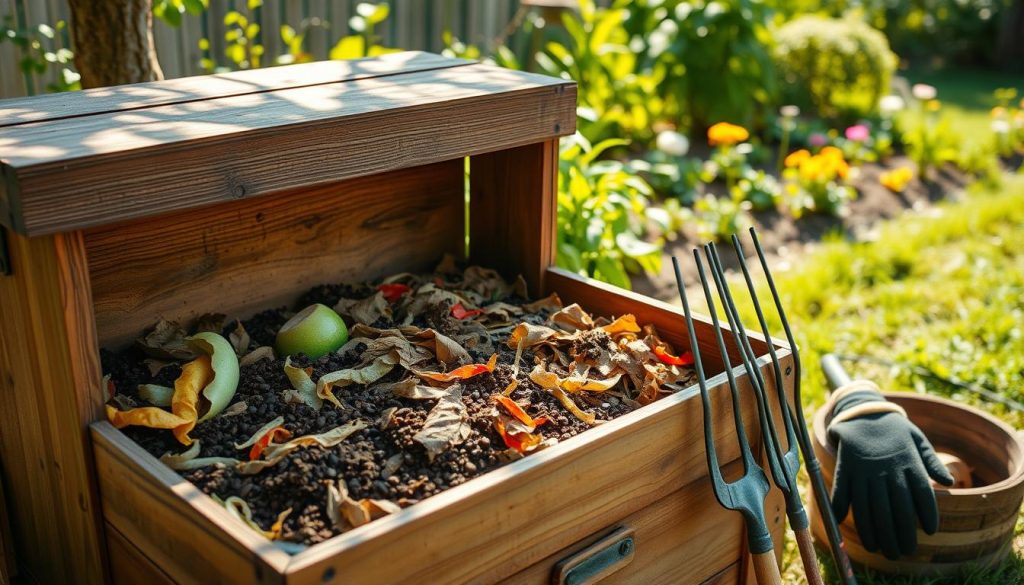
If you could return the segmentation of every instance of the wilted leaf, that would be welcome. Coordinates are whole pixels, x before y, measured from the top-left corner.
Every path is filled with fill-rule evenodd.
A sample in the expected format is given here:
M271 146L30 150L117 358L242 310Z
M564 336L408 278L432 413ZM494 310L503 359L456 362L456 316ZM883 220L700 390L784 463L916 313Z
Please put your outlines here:
M334 483L328 485L327 514L334 526L340 529L362 526L378 518L400 511L400 506L387 500L365 499L357 501L350 497L345 482L339 479Z
M240 462L237 459L224 457L214 457L198 458L201 450L200 442L197 438L188 450L179 454L166 453L160 457L160 461L175 471L187 471L218 464L229 466L235 465Z
M221 414L222 417L227 417L236 416L242 414L246 412L248 407L247 403L245 401L241 401L228 406Z
M412 370L417 376L439 382L450 382L456 380L464 380L482 374L492 372L496 366L497 358L497 354L493 354L486 364L473 364L460 367L447 373L433 372L427 372Z
M332 402L336 407L342 408L340 401L334 396L332 391L334 386L347 386L353 384L367 385L375 382L390 372L398 362L398 356L388 354L377 359L370 364L362 367L340 370L326 374L319 379L316 388L316 393L320 398Z
M164 368L174 364L174 362L154 359L152 358L142 360L149 370L151 376L155 377Z
M578 304L575 303L562 309L555 313L549 318L549 322L569 332L574 332L580 330L588 330L593 328L594 324L593 320L589 314L581 308Z
M416 334L414 338L419 340L417 345L430 349L434 354L437 360L446 367L450 367L454 365L464 364L473 360L466 350L459 344L452 339L432 329L426 329Z
M392 318L392 309L385 296L384 292L379 291L365 299L340 299L333 309L341 315L349 317L352 322L371 325L382 317Z
M285 520L292 511L290 508L280 513L270 530L265 531L253 520L251 509L247 502L238 496L232 496L222 501L214 495L214 498L221 502L231 515L244 523L252 529L270 540L275 540L279 538Z
M206 332L211 332L220 334L223 328L226 315L218 313L208 313L202 315L196 319L194 328L197 333Z
M553 293L547 297L525 304L521 307L526 311L533 313L537 313L545 310L556 311L562 309L562 303L557 293Z
M378 386L379 391L384 392L390 392L394 395L400 397L417 400L434 400L442 398L448 394L448 390L444 388L438 388L421 384L418 379L413 376L404 380L390 384Z
M285 420L283 416L278 416L265 424L254 433L249 439L242 443L237 443L234 445L235 449L243 449L252 446L257 443L259 439L273 429L283 424Z
M462 388L458 383L448 388L448 393L438 401L428 414L423 426L413 439L423 445L431 463L437 455L442 453L452 446L460 444L468 438L472 430L467 409L462 399Z
M380 476L384 479L396 474L401 467L404 461L404 453L396 453L396 454L388 458L382 468Z
M250 337L248 333L245 329L241 321L236 321L236 327L229 335L229 341L234 349L236 354L241 357L246 354L247 351L250 344Z
M312 367L300 368L291 365L290 357L286 357L286 361L284 367L285 374L293 388L291 391L285 390L285 402L297 402L308 406L318 411L322 408L323 401L317 393L317 384L311 380Z
M153 330L144 337L136 341L145 354L159 359L170 360L188 360L193 358L196 354L186 341L187 333L178 323L161 319L156 325Z
M247 354L239 360L239 367L245 367L264 359L274 360L276 358L272 347L266 346L262 346L255 349Z
M339 444L354 433L367 427L367 423L361 420L355 420L321 434L301 436L290 440L286 443L269 445L263 452L265 459L261 460L242 462L237 467L237 473L251 475L277 464L293 451L304 446L318 445L324 448L329 448Z

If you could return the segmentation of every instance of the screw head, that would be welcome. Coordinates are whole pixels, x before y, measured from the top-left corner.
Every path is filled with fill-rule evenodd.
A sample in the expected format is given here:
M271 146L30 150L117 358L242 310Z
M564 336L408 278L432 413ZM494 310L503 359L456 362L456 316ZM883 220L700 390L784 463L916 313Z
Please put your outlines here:
M620 543L619 550L620 556L628 556L632 552L633 548L633 543L632 539L627 539Z

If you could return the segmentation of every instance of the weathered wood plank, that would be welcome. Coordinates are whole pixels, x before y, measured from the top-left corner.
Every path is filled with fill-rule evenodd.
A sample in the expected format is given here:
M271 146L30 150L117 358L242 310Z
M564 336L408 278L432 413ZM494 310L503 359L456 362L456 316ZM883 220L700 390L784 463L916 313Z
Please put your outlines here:
M430 270L445 252L461 257L464 246L464 189L463 160L455 160L397 171L383 177L366 177L252 201L239 201L90 230L84 236L91 267L97 327L103 346L115 346L133 339L161 317L186 321L206 312L222 312L238 318L261 309L294 303L297 294L319 284L363 280L406 270Z
M161 81L83 90L79 92L48 94L0 101L0 128L22 125L32 122L50 121L113 112L120 112L227 97L343 82L362 79L469 65L471 61L453 59L427 53L410 51L376 58L345 61L325 61L282 67L187 77Z
M272 584L280 582L290 557L266 539L230 515L226 510L105 421L91 426L105 519L177 583L245 583Z
M743 521L740 515L717 506L708 505L714 498L710 482L703 478L663 497L652 505L614 522L613 526L625 526L634 530L635 547L634 558L628 566L602 580L601 585L640 583L648 585L669 585L704 582L735 565L743 550L742 539L737 537L743 530ZM563 559L586 547L600 535L596 535L566 549L558 552L503 582L502 585L547 585L551 582L552 568ZM736 460L726 470L738 471L741 463ZM666 485L665 491L672 489Z
M664 498L667 486L683 486L707 476L702 434L702 410L696 388L690 388L618 419L591 429L585 434L423 501L414 507L332 539L297 556L289 567L289 584L319 583L324 571L331 570L344 581L423 583L450 582L489 582L505 578ZM726 399L724 373L711 379L717 437L722 460L728 462L739 456L731 421L731 406ZM749 379L738 372L748 426L756 419ZM393 562L383 564L362 562L370 558L392 558ZM395 556L392 551L415 550L418 554ZM784 351L784 365L792 358Z
M29 124L0 130L0 144L5 148L8 177L16 181L13 227L25 234L43 234L87 227L382 172L535 143L575 131L575 88L564 81L479 65L470 66L151 108L138 112L89 116L55 123ZM181 184L182 168L188 169L188 189Z
M553 139L535 144L473 157L470 162L470 258L476 264L499 268L508 279L523 274L532 295L542 292L545 270L555 262L558 140Z
M113 585L174 585L173 581L135 546L114 527L108 523L106 529L110 566L111 580Z
M41 582L102 583L104 572L103 542L98 502L92 484L91 459L88 454L87 424L101 413L102 399L97 395L99 370L84 249L79 234L29 239L11 234L9 240L14 276L0 277L0 391L3 395L3 431L0 435L0 460L7 489L16 505L10 510L19 570Z

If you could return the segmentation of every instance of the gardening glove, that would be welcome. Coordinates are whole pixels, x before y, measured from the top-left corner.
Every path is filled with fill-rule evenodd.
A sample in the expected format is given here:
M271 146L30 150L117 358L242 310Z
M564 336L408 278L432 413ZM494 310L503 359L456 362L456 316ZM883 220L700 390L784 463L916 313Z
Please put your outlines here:
M951 485L954 479L936 454L931 444L918 427L911 423L901 407L884 399L876 385L863 379L845 385L834 392L829 400L829 439L837 448L838 455L833 484L832 505L839 523L845 518L852 502L855 523L862 545L870 552L880 551L891 560L914 553L917 547L916 530L919 522L926 534L934 534L938 525L938 511L935 496L929 477L944 485Z

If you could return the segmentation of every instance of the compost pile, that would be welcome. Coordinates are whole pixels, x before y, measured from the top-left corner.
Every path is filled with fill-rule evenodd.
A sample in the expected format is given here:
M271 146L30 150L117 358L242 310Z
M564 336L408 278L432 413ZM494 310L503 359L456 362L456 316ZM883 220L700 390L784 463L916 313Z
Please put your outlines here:
M494 271L473 266L461 270L447 258L432 275L397 274L374 284L320 286L306 293L297 306L324 304L343 317L349 331L342 346L313 359L302 353L281 356L279 331L296 314L283 308L261 312L248 320L229 321L222 315L205 315L187 326L162 320L133 346L119 352L102 351L109 419L139 444L217 500L242 521L288 549L297 550L396 511L495 468L545 448L693 383L690 354L680 355L630 314L611 320L593 317L577 305L564 306L556 295L530 302L522 278L510 285Z

